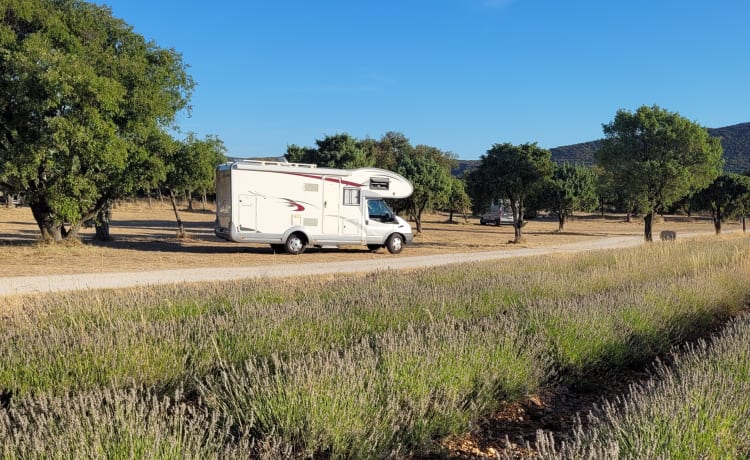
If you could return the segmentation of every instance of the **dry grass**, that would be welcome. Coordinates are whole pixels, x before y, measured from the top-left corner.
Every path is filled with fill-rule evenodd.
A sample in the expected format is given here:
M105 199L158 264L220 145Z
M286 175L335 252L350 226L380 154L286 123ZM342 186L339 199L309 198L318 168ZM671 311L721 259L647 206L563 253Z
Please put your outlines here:
M82 229L81 244L49 245L38 243L39 232L29 208L0 208L0 244L2 248L2 276L24 276L33 275L155 270L159 269L265 265L348 260L394 257L383 250L373 253L358 245L339 250L312 250L300 257L273 254L267 245L228 243L213 235L214 211L210 209L193 212L180 212L189 236L186 240L176 238L176 223L170 205L155 200L151 207L145 202L130 202L119 205L114 211L111 231L115 240L108 243L92 242L93 229ZM424 232L397 257L454 252L484 251L563 244L610 236L641 235L644 227L639 219L627 224L621 216L581 216L568 222L564 232L558 232L555 219L531 220L525 228L525 242L520 245L510 244L514 234L510 226L481 226L475 217L465 222L448 224L444 215L429 215L424 220ZM654 234L664 229L675 230L678 235L687 232L712 232L711 222L706 219L668 217L665 222L656 222ZM737 229L737 224L727 224L727 230Z

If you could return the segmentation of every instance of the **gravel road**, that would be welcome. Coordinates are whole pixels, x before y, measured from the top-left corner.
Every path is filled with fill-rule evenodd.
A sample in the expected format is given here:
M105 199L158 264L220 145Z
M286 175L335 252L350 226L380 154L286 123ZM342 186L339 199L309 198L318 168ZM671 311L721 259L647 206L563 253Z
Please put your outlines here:
M163 284L247 279L258 278L273 278L371 272L417 268L516 257L523 257L559 253L570 253L602 249L622 248L640 245L643 237L627 236L605 238L583 242L554 246L469 253L455 253L423 256L387 257L375 259L320 263L310 262L247 267L222 267L177 269L136 272L94 273L0 278L0 296L5 296L78 290L137 287ZM298 258L290 257L290 261L299 262Z

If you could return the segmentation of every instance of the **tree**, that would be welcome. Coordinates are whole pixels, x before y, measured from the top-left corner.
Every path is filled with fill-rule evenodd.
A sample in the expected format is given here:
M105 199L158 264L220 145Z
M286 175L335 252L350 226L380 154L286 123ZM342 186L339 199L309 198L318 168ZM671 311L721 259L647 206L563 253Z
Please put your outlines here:
M399 132L389 131L383 135L379 141L377 141L375 149L373 149L374 165L379 168L390 170L395 168L399 158L404 156L413 155L414 149L409 140L405 135Z
M464 181L458 178L451 176L450 181L450 192L448 195L446 203L446 207L449 212L449 222L454 223L453 216L455 212L463 213L466 220L465 212L471 208L472 204L471 199L467 193Z
M509 143L495 144L480 159L480 165L470 173L473 192L477 194L479 201L487 203L494 201L506 200L510 204L513 215L513 224L515 236L514 242L519 242L523 240L524 214L527 199L533 195L540 192L543 185L551 177L553 170L553 164L551 160L551 154L548 150L538 147L536 143L528 143L516 146Z
M558 231L562 231L567 217L577 210L590 210L596 206L597 202L596 178L595 174L591 169L584 166L565 163L563 165L555 167L552 178L544 184L541 200L545 207L556 214L558 218Z
M171 142L167 139L163 139L161 151L165 158L166 170L166 177L163 185L167 189L176 219L178 228L177 237L185 237L185 230L177 206L177 195L183 192L190 196L194 191L212 187L215 179L215 167L225 161L225 148L222 141L215 136L208 136L203 140L198 139L193 133L189 133L183 142Z
M706 129L674 112L670 112L655 105L651 107L642 106L634 113L623 110L618 111L613 121L603 126L605 137L595 155L597 162L612 174L614 182L619 186L642 207L645 213L644 222L644 240L652 241L652 227L654 215L691 192L706 187L719 175L722 167L722 148L719 139L710 137Z
M448 155L436 148L420 145L415 148L413 154L400 154L394 170L412 182L414 193L408 198L398 201L397 207L407 210L416 224L416 233L422 233L422 215L425 210L437 207L446 203L451 189L451 179L450 168L442 164L439 159Z
M350 169L372 166L373 160L359 144L359 142L348 134L337 134L332 136L327 136L322 139L316 140L317 148L304 148L294 145L288 146L285 157L289 162L306 163L312 163L322 167Z
M694 197L695 203L699 208L709 210L711 213L715 231L717 235L721 233L721 224L730 218L740 217L747 213L750 208L750 177L737 174L729 173L721 175L717 178L706 188L697 193Z
M144 146L150 136L169 127L177 112L187 107L193 84L178 53L158 47L133 31L125 22L112 17L110 9L79 0L9 0L0 5L0 175L3 187L24 195L44 239L58 241L75 236L83 223L95 217L114 200L132 193L142 184L153 180L154 160Z

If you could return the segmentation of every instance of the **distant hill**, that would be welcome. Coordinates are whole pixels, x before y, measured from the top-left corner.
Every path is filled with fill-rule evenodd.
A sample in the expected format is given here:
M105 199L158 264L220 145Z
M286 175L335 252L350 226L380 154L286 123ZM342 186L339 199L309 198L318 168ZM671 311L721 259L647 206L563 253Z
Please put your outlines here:
M724 170L728 172L741 173L750 170L750 122L719 128L708 128L709 134L720 138L724 152L725 165ZM553 161L559 164L566 162L588 165L594 165L594 153L599 147L601 140L587 142L552 148L550 149ZM453 169L453 174L459 177L466 171L474 168L479 164L479 160L459 160L457 167Z
M720 138L724 150L725 172L741 173L750 170L750 122L719 128L708 128L708 132L712 136ZM594 153L599 147L601 140L587 142L550 149L553 160L557 163L569 162L590 165L594 164Z

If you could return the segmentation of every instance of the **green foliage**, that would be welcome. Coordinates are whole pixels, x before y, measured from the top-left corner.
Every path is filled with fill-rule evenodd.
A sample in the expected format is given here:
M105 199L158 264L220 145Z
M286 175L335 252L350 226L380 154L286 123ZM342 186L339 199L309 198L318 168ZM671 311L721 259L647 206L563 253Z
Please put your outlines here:
M529 143L518 146L506 143L496 144L481 157L479 167L471 172L469 176L469 191L475 203L488 204L493 201L497 202L506 201L510 204L513 214L516 242L522 238L522 229L524 225L524 212L527 199L532 196L539 193L544 184L553 173L553 165L549 151L538 147L536 143Z
M323 167L349 169L354 169L363 167L372 166L373 160L362 147L359 142L346 133L342 134L330 135L316 141L317 148L305 148L294 145L288 146L285 157L288 161L296 163L311 163Z
M472 207L472 203L471 199L466 191L466 186L464 181L453 176L450 177L450 192L446 201L445 208L450 212L451 220L454 212L464 213Z
M376 148L374 152L375 164L377 167L389 170L393 170L396 166L400 158L413 155L414 148L404 134L390 131L384 134L376 144Z
M693 196L692 201L698 209L710 211L717 235L721 232L721 224L728 219L746 215L750 212L750 177L742 175L729 173L717 177L710 185Z
M194 133L189 133L185 139L171 148L167 146L163 151L164 155L163 159L167 169L166 178L163 184L168 190L191 193L198 190L213 188L216 166L226 161L225 154L226 150L222 141L215 136L207 136L202 140L197 138Z
M643 207L646 213L644 237L647 241L652 241L651 226L653 215L694 191L704 188L719 175L722 167L722 148L718 139L710 137L705 128L679 115L656 106L650 107L642 106L634 113L623 110L618 111L613 121L603 126L605 138L596 154L597 163L612 174L614 184L627 192L627 196Z
M93 217L109 202L133 192L143 185L155 182L161 169L145 148L148 138L169 126L177 112L186 107L193 85L179 54L172 50L161 49L134 32L130 26L111 16L110 9L81 1L32 0L5 2L0 8L0 174L5 188L25 195L44 237L56 240L75 235L82 222ZM71 222L72 228L63 227L64 222Z
M395 171L409 180L414 187L414 193L409 197L399 201L398 206L407 210L416 223L416 230L419 234L422 230L421 218L423 213L426 209L433 209L444 205L449 201L451 190L451 181L450 166L452 162L452 156L433 147L419 145L410 153L398 155Z
M560 166L556 166L551 179L544 184L541 194L541 201L548 209L558 215L559 230L563 230L566 217L571 215L575 211L589 211L596 207L598 197L596 186L596 173L588 167L565 163Z

